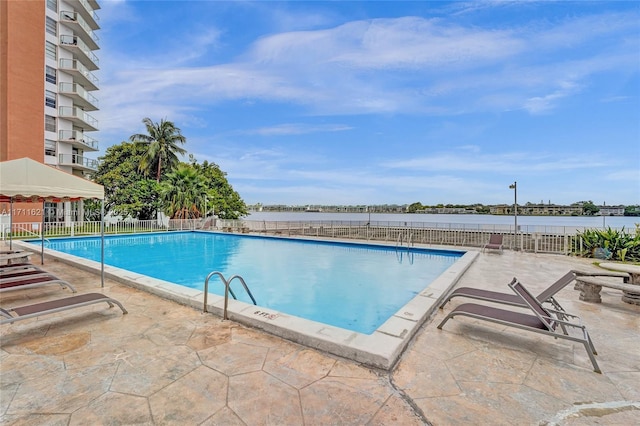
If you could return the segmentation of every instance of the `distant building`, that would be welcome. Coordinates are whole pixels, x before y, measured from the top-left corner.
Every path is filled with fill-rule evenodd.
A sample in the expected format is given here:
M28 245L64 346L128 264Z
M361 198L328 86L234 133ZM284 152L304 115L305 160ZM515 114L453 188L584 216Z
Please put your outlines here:
M416 210L416 213L439 214L475 214L478 212L474 209L462 208L434 207L430 207L423 210Z
M602 216L624 216L625 210L625 206L621 205L615 206L606 206L602 205L604 206L596 206L599 208L599 212L595 214Z
M582 215L583 210L582 206L576 205L536 204L527 204L522 206L518 204L518 214L536 216L538 215L543 216L569 216ZM490 206L490 213L498 215L510 215L514 214L513 209L513 205L503 204L499 205Z

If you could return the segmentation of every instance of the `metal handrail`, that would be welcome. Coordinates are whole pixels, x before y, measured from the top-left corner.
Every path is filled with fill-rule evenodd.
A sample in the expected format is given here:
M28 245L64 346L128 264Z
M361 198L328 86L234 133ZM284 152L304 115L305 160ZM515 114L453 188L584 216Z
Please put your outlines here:
M238 279L241 283L249 296L253 302L254 305L258 305L254 297L248 287L245 281L242 277L238 275L233 275L228 281L229 285L234 279Z
M223 320L228 320L228 296L230 292L232 296L236 301L238 299L233 292L230 287L230 282L234 279L239 279L255 305L257 305L256 301L243 278L239 275L235 275L228 280L224 277L222 273L218 271L213 271L206 276L204 287L204 301L203 312L207 312L208 289L208 285L210 278L216 275L220 278L225 286L224 303L223 316Z
M404 238L404 233L400 232L398 236L397 242L396 245L396 249L403 246ZM413 246L413 233L408 233L407 240L407 250L409 250L410 246Z
M41 238L48 243L51 244L50 240L42 235L41 233L36 233L25 228L19 227L16 228L21 231L26 233L31 234L39 238ZM5 226L4 228L3 235L3 239L5 239L4 234L5 236L7 229L11 234L13 231L11 226Z

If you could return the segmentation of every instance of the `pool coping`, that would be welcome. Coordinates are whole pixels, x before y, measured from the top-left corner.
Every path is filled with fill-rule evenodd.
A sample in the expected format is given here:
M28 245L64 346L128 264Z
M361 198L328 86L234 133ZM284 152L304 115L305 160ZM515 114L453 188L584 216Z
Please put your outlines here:
M461 257L371 334L364 334L290 315L271 309L253 305L232 299L228 300L227 314L229 319L306 346L356 361L369 366L386 370L391 370L419 328L433 316L450 290L479 255L479 250L417 245L414 248L451 251L463 253ZM204 291L187 287L104 264L104 277L117 282L199 310L204 311ZM44 248L45 256L96 274L101 275L101 263L76 256ZM285 237L285 239L329 242L394 247L390 244L360 240L328 239L304 237ZM208 292L206 311L222 318L224 310L224 297ZM15 241L15 245L34 252L33 244ZM259 235L263 238L283 239L283 237ZM226 235L224 232L212 232Z

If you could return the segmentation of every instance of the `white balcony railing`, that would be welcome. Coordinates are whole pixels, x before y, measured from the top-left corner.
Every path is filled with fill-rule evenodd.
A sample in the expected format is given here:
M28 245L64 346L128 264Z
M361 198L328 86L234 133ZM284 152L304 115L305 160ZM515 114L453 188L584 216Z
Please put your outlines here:
M75 100L74 104L82 107L87 110L94 111L98 109L98 99L80 85L76 83L59 83L59 92L70 96Z
M77 154L59 154L59 164L61 165L70 166L84 170L92 171L96 171L98 167L98 160L86 158L81 155Z
M88 68L94 71L98 69L99 61L98 57L94 54L87 44L79 37L75 35L61 35L59 40L61 47L70 51Z
M82 85L87 90L98 90L98 78L86 67L79 61L75 59L60 59L59 64L59 68L69 73L74 76L74 81Z
M65 10L60 12L60 22L71 28L74 32L82 38L93 51L99 48L98 44L99 38L95 32L78 12Z
M59 130L59 141L69 143L76 147L81 148L85 150L96 151L99 149L98 142L97 140L87 135L80 131L74 130Z
M59 118L64 118L69 120L86 130L94 131L98 130L98 121L93 117L80 108L76 107L59 107Z
M99 16L96 14L91 5L87 0L69 0L68 3L83 16L92 29L96 30L99 29L98 20L99 22Z

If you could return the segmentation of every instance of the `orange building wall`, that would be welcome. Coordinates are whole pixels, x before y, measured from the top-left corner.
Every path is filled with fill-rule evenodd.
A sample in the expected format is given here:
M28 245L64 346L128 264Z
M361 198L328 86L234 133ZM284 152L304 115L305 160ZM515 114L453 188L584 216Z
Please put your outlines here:
M0 0L0 161L29 157L40 162L44 162L44 134L45 50L45 0Z
M29 157L40 162L44 162L44 139L45 45L45 20L46 6L44 0L0 0L0 161ZM28 222L41 222L42 203L14 203L13 208L13 223ZM2 203L0 207L0 213L9 213L11 205Z

